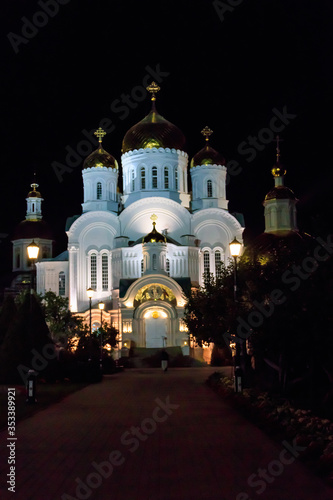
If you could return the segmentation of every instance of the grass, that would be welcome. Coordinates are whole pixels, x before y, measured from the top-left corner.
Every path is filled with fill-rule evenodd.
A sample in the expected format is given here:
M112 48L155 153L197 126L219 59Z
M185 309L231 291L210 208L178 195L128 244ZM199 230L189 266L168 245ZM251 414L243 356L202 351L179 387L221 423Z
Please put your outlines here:
M21 421L21 420L31 416L39 411L44 409L51 405L60 401L65 397L70 394L84 388L88 384L82 383L61 382L63 383L45 384L47 383L37 383L36 395L37 403L33 404L26 404L26 388L22 385L18 386L4 385L0 385L0 430L7 428L7 395L8 387L15 387L15 414L16 424Z

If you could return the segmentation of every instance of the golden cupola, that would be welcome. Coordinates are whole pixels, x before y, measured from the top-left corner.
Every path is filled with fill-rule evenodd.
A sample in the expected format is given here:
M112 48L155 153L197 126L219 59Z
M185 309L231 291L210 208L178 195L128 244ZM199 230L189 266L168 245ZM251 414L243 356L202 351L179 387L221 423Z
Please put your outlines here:
M148 115L146 116L139 122L130 128L123 139L122 148L122 152L123 154L129 151L151 148L168 148L183 151L185 150L185 138L181 130L158 113L155 102L156 100L156 94L161 88L154 82L146 88L151 94L152 108Z
M99 147L88 156L85 160L83 166L84 169L91 168L98 168L105 167L118 169L118 163L116 159L102 147L102 139L107 133L100 128L93 134L98 137L99 143Z
M209 141L209 137L213 132L207 125L201 132L204 137L206 142L204 147L199 152L194 155L191 161L190 167L193 168L197 166L206 165L220 165L225 166L225 159L220 153L210 146Z

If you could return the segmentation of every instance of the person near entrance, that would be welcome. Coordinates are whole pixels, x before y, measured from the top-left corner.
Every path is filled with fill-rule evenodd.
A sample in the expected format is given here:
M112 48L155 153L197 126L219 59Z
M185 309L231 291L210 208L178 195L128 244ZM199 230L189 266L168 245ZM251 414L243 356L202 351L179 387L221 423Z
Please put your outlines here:
M166 372L168 368L169 355L165 349L162 349L161 356L161 366L163 371Z

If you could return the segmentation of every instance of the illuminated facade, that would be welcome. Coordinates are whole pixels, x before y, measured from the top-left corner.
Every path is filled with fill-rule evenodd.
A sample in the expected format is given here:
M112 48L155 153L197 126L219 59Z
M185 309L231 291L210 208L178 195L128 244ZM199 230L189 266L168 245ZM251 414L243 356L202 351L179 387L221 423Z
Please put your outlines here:
M243 227L234 215L229 213L225 187L226 173L225 161L209 144L210 131L207 127L202 131L206 141L205 146L191 159L190 170L193 195L188 190L188 157L182 132L158 113L155 106L156 83L147 88L152 96L152 108L149 114L126 133L122 145L122 194L118 188L118 162L102 147L103 130L96 131L100 146L84 162L83 173L84 200L82 206L82 215L70 218L67 223L68 257L44 261L38 264L38 291L42 293L50 288L48 278L56 262L59 267L56 272L64 272L66 279L65 288L72 311L88 317L89 302L86 292L87 288L94 288L92 316L94 326L99 326L100 318L99 301L106 303L103 317L120 329L123 345L143 347L182 346L185 353L188 346L188 336L182 320L186 301L185 297L191 288L200 285L205 270L217 274L220 263L229 259L229 244L235 237L242 242Z

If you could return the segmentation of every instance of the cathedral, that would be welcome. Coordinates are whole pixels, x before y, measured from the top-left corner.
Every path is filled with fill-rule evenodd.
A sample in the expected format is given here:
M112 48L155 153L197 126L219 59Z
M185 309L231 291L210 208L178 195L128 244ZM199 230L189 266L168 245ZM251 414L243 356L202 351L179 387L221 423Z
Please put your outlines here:
M119 188L119 168L116 159L103 148L104 132L100 127L95 133L99 141L99 147L85 159L82 170L83 186L82 214L67 218L68 249L53 259L50 254L51 235L44 234L44 239L34 236L36 243L42 246L44 252L36 263L36 290L42 294L50 290L69 299L70 310L91 321L92 329L99 328L101 319L120 329L120 347L146 347L155 348L180 346L185 354L189 354L189 338L183 319L186 298L192 288L203 284L203 275L206 271L217 275L221 261L227 263L230 256L229 243L235 238L242 243L243 224L240 216L229 213L226 195L226 171L225 160L210 144L211 129L203 128L203 146L190 161L185 146L185 138L179 128L160 115L156 107L156 97L159 87L153 82L147 89L151 96L151 110L143 119L128 130L123 139L121 155L122 175L122 193ZM41 196L35 182L27 198L27 219L41 220ZM25 239L21 237L14 241L13 269L19 270L26 246L31 242L31 233ZM192 193L188 188L188 168L191 177ZM104 311L99 308L99 303L104 303ZM87 294L87 290L91 291L91 300Z

